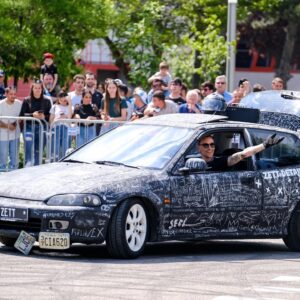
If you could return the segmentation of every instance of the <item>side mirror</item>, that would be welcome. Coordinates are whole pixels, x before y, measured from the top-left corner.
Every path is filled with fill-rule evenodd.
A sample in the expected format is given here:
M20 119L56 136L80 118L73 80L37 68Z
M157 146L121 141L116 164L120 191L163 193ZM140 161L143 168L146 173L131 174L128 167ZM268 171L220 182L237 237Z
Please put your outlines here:
M65 152L65 156L67 156L71 154L75 149L73 148L68 148Z
M201 158L189 158L186 162L184 167L179 169L180 172L190 172L201 171L205 171L207 168L207 163Z

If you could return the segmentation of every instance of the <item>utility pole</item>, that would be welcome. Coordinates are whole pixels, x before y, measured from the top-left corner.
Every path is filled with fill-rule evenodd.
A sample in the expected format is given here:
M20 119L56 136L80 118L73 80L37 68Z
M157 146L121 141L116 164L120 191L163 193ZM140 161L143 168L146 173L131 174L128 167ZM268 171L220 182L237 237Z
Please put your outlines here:
M236 41L236 12L237 4L238 0L228 0L228 4L227 25L227 37L228 51L226 63L226 75L228 84L227 86L229 91L232 92L234 88L235 62L235 48L232 44L233 41Z

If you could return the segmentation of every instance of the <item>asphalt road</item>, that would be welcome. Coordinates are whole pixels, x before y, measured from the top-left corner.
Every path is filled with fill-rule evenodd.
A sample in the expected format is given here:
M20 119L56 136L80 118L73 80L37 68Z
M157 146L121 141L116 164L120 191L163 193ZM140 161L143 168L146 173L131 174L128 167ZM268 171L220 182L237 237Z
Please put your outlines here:
M64 252L47 251L34 247L32 252L29 256L25 256L17 250L0 245L0 299L131 299L212 299L216 300L285 299L300 299L300 253L289 252L281 240L240 240L238 241L216 241L192 243L173 242L149 245L143 256L135 260L114 260L109 257L104 246L89 246L77 245Z

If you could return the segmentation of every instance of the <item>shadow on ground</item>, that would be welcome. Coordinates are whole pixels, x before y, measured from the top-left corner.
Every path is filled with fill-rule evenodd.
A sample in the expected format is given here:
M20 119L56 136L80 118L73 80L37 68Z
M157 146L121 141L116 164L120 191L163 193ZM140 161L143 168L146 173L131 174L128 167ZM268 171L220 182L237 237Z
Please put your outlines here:
M290 252L282 242L281 240L227 240L217 241L192 242L173 242L155 243L147 245L143 255L137 259L131 260L121 260L111 259L106 249L105 245L73 245L70 249L63 251L55 251L40 249L35 246L29 256L39 259L50 259L81 262L114 263L119 264L168 263L172 262L207 261L241 261L245 260L288 259L292 260L300 258L300 253ZM0 254L13 255L23 255L15 249L3 246L0 249Z

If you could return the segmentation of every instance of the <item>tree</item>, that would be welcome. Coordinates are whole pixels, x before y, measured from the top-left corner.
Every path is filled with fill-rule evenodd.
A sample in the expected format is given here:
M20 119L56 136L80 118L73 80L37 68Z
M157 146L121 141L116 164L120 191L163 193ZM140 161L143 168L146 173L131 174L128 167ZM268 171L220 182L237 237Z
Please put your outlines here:
M276 76L281 77L286 83L291 77L290 72L293 64L299 64L299 58L298 54L300 49L298 34L300 26L300 5L298 0L275 0L271 2L264 0L248 1L250 0L241 0L240 18L239 27L241 38L248 41L252 46L262 53L268 53L276 58L277 65ZM242 10L247 6L250 8L248 12Z
M85 43L89 40L106 35L107 24L106 13L107 1L101 1L93 0L80 2L69 0L51 0L51 2L44 0L2 0L0 8L0 37L1 41L0 56L7 74L14 76L15 85L20 77L26 80L34 75L39 75L39 68L42 58L43 52L52 52L56 56L55 60L58 65L60 79L64 80L78 70L74 61L74 55L75 51L84 47Z
M226 5L221 5L219 0L163 0L126 1L111 1L110 35L104 38L111 50L124 78L128 78L137 85L147 86L147 78L156 72L160 61L166 60L171 64L173 73L180 76L190 83L194 77L194 86L199 86L199 81L214 77L224 70L226 55L226 44L223 34L222 20L226 15ZM130 69L128 74L128 64L130 64ZM215 9L217 4L219 9Z

